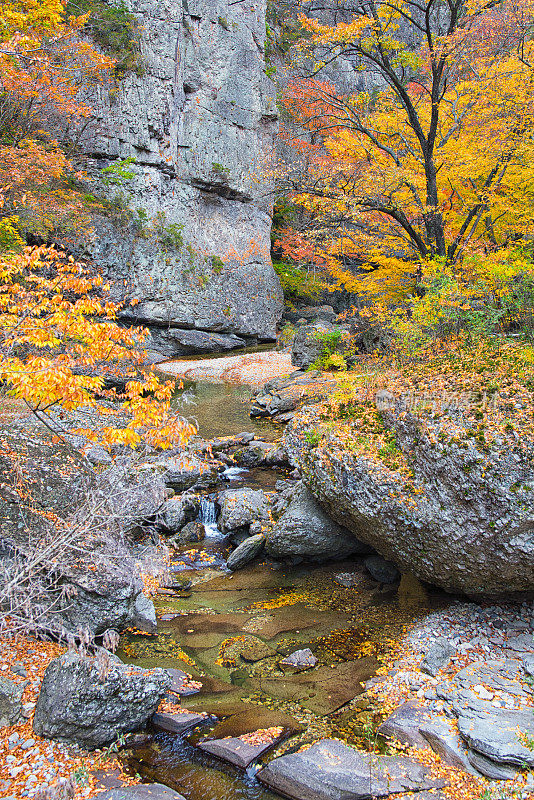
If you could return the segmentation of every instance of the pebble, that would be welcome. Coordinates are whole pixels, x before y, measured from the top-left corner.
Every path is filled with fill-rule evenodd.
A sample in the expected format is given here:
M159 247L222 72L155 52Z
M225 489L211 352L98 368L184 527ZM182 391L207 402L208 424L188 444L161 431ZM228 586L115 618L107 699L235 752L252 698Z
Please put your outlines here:
M35 744L35 740L33 739L27 739L21 746L22 750L27 750L34 746Z

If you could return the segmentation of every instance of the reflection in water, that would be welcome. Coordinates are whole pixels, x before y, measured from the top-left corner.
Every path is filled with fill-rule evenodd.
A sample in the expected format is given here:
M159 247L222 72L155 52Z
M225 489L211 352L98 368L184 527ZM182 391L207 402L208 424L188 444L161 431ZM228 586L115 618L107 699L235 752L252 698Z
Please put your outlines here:
M249 415L252 391L250 386L226 383L219 384L196 381L182 380L183 388L177 390L175 397L175 409L188 418L194 418L197 422L200 436L207 439L219 436L234 435L243 432L253 432L260 438L271 441L279 437L281 433L281 427L268 422L251 419Z

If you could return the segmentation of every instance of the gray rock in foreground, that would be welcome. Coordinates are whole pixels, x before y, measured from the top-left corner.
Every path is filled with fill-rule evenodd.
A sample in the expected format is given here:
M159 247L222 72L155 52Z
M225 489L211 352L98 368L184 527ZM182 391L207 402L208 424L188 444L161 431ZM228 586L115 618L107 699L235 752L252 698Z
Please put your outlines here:
M486 709L479 715L468 713L458 717L458 730L471 749L500 764L516 766L521 768L525 766L534 767L534 751L526 743L534 738L534 715L531 708L521 711L515 711L507 709Z
M152 784L141 784L134 786L129 786L114 788L103 792L98 796L103 800L186 800L183 796L170 788L162 784L156 783Z
M323 560L341 558L358 553L368 553L370 548L360 542L348 531L340 526L325 513L312 494L305 486L301 486L273 529L268 533L266 549L269 554L275 557L298 557Z
M120 734L138 729L151 717L171 683L170 676L162 669L145 670L131 665L123 664L113 657L102 668L95 658L82 657L75 653L68 652L50 662L45 672L36 706L33 726L35 733L41 736L79 745L89 749L98 748L113 741Z
M379 756L354 749L336 740L324 739L302 752L283 756L275 759L257 775L259 780L273 790L295 800L367 800L371 798L385 798L403 793L443 788L444 783L432 780L428 769L420 763L408 758L393 756Z

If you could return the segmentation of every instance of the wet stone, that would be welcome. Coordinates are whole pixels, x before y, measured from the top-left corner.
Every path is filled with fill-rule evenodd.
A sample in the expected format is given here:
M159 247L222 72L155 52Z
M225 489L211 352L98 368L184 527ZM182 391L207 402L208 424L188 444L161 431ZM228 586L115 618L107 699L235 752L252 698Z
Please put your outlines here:
M250 764L274 746L281 737L277 737L274 741L269 740L268 742L261 744L251 744L239 737L233 737L223 739L204 742L199 743L199 748L235 765L244 769Z
M256 662L271 656L273 656L275 651L267 644L261 640L254 637L250 637L246 641L240 653L242 659L248 662Z
M167 668L166 671L171 677L171 684L169 688L169 691L184 697L198 694L199 689L188 685L191 679L189 675L180 669L172 668Z
M158 783L151 784L141 784L133 786L112 788L99 794L100 800L186 800L181 794L168 787Z
M179 713L169 713L157 712L152 716L151 721L154 726L159 729L178 734L182 734L204 723L208 718L205 713L199 713L183 711Z
M308 647L300 650L295 651L279 662L280 667L285 671L290 670L294 670L298 671L308 669L314 667L317 662L317 658Z

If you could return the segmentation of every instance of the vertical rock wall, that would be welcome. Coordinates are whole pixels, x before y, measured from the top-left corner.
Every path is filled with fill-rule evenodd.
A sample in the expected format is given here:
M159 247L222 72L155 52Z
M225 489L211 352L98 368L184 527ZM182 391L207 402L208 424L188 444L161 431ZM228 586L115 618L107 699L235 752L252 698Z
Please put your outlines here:
M108 186L107 195L118 205L127 197L130 213L98 214L91 255L112 280L116 297L135 299L125 317L152 327L154 349L167 356L180 353L226 349L259 340L273 340L282 309L282 294L269 257L272 194L265 169L269 164L277 121L274 86L264 73L265 0L130 0L129 6L142 25L143 76L129 73L119 81L116 92L101 91L96 104L98 120L84 147L89 158L88 175L96 189L102 186L102 169L130 156L136 161L126 168L135 174L120 186Z

